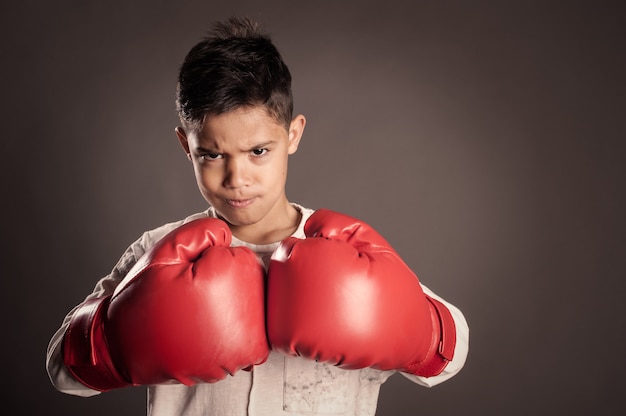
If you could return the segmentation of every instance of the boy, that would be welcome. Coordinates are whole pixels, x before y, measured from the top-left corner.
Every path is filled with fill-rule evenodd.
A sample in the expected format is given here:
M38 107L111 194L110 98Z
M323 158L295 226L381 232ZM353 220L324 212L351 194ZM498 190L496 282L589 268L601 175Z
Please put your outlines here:
M193 166L198 186L210 207L205 211L147 232L128 248L110 274L99 281L91 295L69 313L49 344L46 366L53 385L62 392L86 397L130 385L148 386L148 415L303 415L307 414L374 415L380 386L396 370L419 385L433 386L455 375L464 364L468 349L468 328L462 313L422 285L386 241L366 224L348 216L326 210L315 211L287 201L285 190L288 157L296 151L306 123L303 115L292 116L291 74L270 39L247 19L233 19L216 25L213 33L190 50L180 70L177 89L177 107L181 123L175 133Z

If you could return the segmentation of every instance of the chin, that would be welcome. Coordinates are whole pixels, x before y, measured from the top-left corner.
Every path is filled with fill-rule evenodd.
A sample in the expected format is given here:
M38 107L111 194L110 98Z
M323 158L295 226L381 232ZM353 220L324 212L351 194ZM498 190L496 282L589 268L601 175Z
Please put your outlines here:
M251 213L239 212L232 212L232 210L216 210L219 216L225 220L229 224L236 227L252 225L259 221L258 216Z

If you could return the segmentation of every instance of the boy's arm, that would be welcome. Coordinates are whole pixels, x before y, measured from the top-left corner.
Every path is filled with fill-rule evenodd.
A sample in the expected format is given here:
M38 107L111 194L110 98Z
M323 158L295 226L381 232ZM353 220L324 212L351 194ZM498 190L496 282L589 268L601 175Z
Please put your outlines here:
M63 339L66 332L75 313L84 303L96 298L101 298L112 294L117 286L147 249L153 245L170 230L177 227L181 223L172 223L145 233L137 240L129 246L113 269L110 274L98 281L92 293L87 296L83 302L72 309L65 317L61 326L52 337L47 347L46 366L50 381L56 389L64 393L86 397L96 395L101 391L90 389L75 379L64 364L62 349Z
M64 336L76 311L79 309L82 304L92 299L103 297L112 294L115 288L138 259L143 251L142 242L142 238L131 245L123 255L110 274L100 280L96 285L92 293L86 297L83 303L73 308L65 317L61 326L56 332L51 339L48 346L46 364L48 375L54 387L58 390L64 393L86 397L95 395L101 393L87 387L75 379L70 373L64 363L62 351L62 345Z

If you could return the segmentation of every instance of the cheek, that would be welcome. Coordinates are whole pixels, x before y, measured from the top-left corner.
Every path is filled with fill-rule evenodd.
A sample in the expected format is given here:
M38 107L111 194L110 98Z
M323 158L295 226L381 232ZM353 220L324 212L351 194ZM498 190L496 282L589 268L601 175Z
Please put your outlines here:
M271 180L274 183L279 184L283 184L286 180L287 172L287 168L286 161L277 161L277 163L272 166L272 169L266 177L267 181Z
M195 167L195 172L196 180L200 188L206 189L211 190L209 189L215 188L215 183L218 176L213 172L209 173L206 169L202 169L201 167Z

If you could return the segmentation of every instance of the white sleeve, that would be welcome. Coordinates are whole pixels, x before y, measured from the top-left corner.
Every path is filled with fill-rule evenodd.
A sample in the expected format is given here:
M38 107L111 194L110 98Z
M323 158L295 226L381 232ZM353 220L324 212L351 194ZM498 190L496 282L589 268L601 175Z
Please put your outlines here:
M168 232L181 225L183 221L168 224L144 233L141 237L129 246L109 275L98 281L92 293L87 296L83 302L112 294L119 283L142 255ZM65 317L61 326L52 337L48 345L46 359L46 368L51 382L56 389L64 393L86 397L96 395L100 392L87 387L75 379L73 377L65 365L62 355L62 342L66 331L75 312L80 305L71 310ZM188 222L201 214L183 220Z
M402 375L414 382L425 387L432 387L449 379L458 373L464 366L469 350L469 328L466 320L463 314L458 308L441 298L424 285L421 285L425 294L443 303L449 310L455 322L456 334L456 344L453 358L439 375L430 377L417 376L409 373L401 372Z

